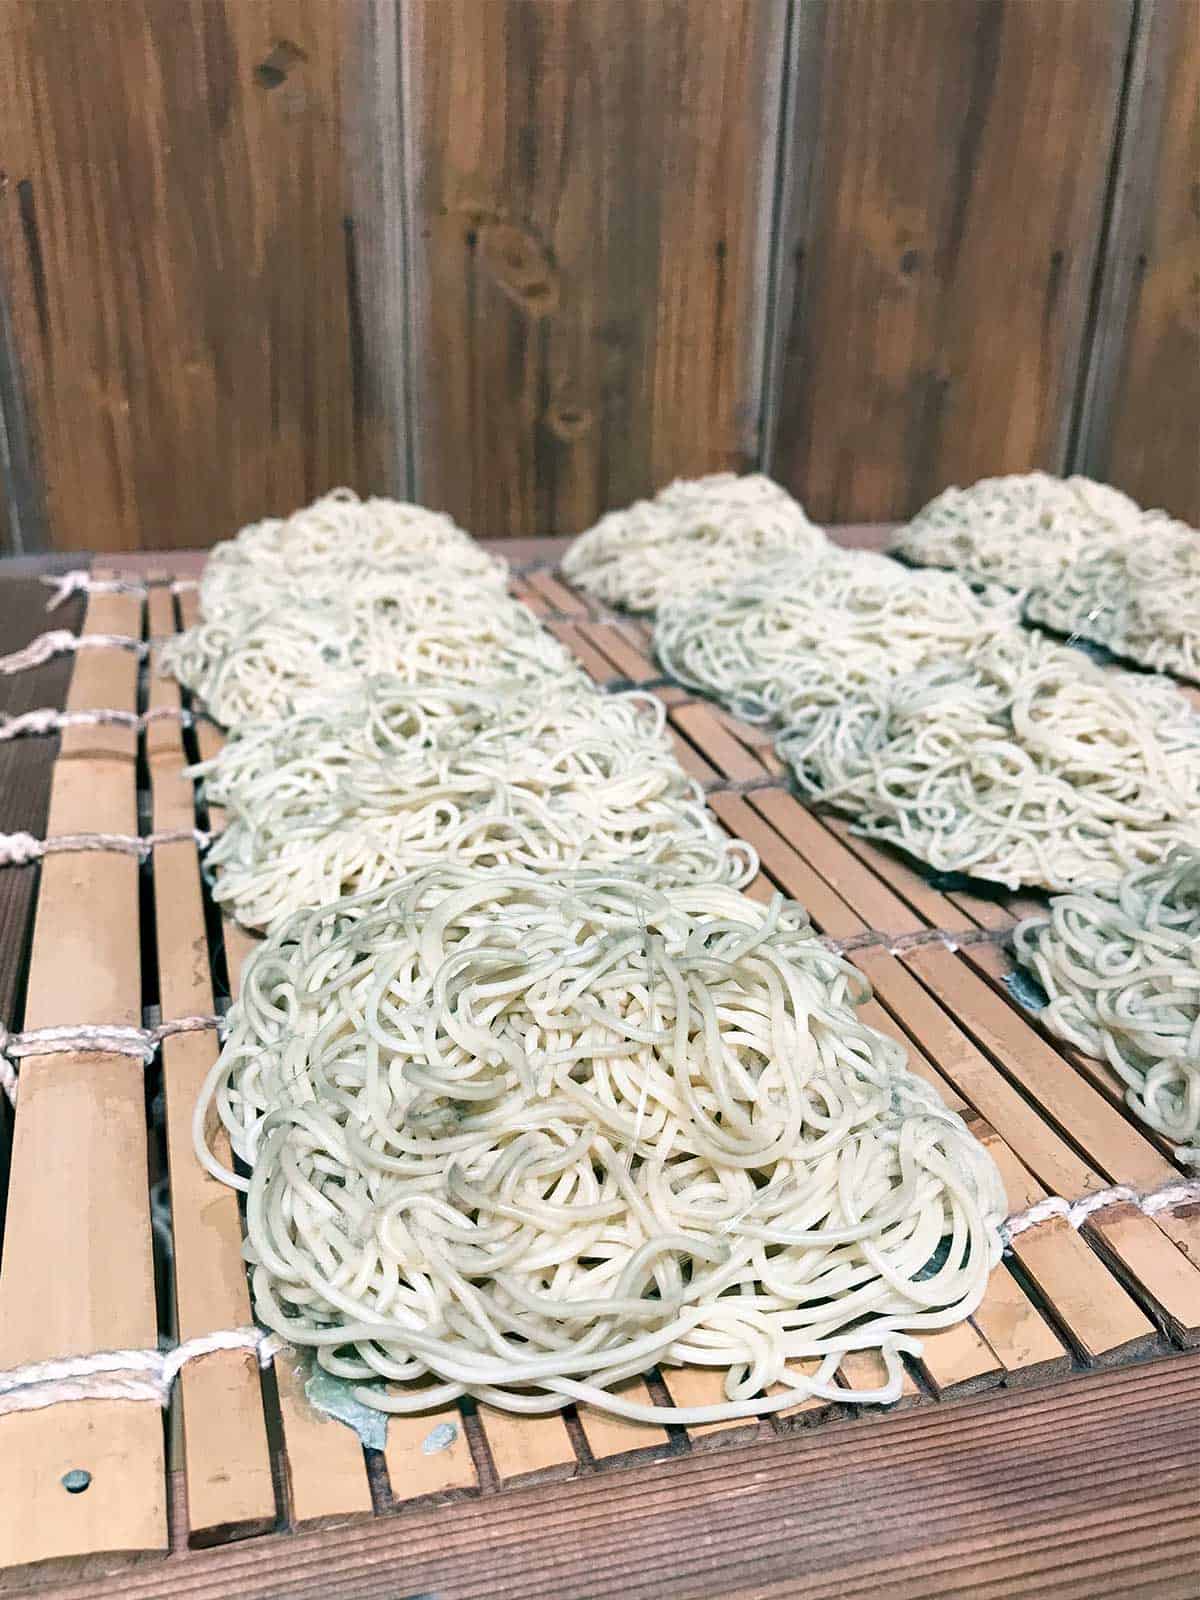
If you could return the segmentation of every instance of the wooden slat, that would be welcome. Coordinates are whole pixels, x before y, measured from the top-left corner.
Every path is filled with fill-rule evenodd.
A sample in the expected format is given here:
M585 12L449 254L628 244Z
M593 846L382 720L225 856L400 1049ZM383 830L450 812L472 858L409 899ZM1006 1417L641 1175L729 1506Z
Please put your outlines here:
M724 1381L726 1376L721 1369L704 1367L662 1368L662 1378L672 1402L680 1408L715 1405L725 1402ZM687 1426L687 1432L693 1450L719 1448L728 1445L748 1443L767 1436L769 1426L762 1418L738 1418Z
M0 1367L106 1349L156 1347L157 1327L150 1227L143 1065L131 1057L63 1054L29 1058L22 1067L0 1292ZM60 1556L165 1548L167 1539L162 1416L153 1403L95 1399L0 1417L0 1566ZM43 866L33 940L25 1019L26 1027L108 1022L138 1025L141 1020L137 863L131 856L91 853L52 857ZM52 786L49 831L138 832L133 752L117 753L106 738L90 753L87 729L64 736ZM68 703L76 710L103 705L136 710L136 660L127 652L93 650L77 656ZM90 602L84 631L140 634L141 602L126 596L96 596ZM93 1475L85 1492L69 1495L60 1481L73 1468Z
M285 1352L275 1362L293 1518L297 1523L320 1522L345 1516L368 1514L372 1509L372 1499L361 1447L351 1428L317 1413L304 1396L303 1375L297 1372L295 1355ZM225 959L233 998L239 994L243 964L260 941L226 917L222 922ZM219 751L224 737L214 725L202 719L197 726L197 739L202 757L208 759ZM221 814L210 813L210 825L220 827Z
M422 496L483 535L572 532L673 477L744 465L755 457L785 9L748 0L671 1L635 6L579 0L404 0L403 19L413 191L414 382L420 413L415 452Z
M8 194L3 208L15 338L46 491L53 548L207 546L252 518L282 512L341 481L359 483L387 450L375 436L386 428L369 374L375 343L364 336L357 289L356 241L343 164L343 55L358 9L309 0L211 0L182 7L171 0L131 0L99 8L64 0L14 0L0 14L0 101Z
M195 1157L192 1138L192 1111L219 1048L215 1032L178 1035L165 1041L162 1050L173 1237L177 1335L183 1340L252 1323L242 1249L237 1194L207 1174ZM180 1380L188 1525L192 1539L263 1530L275 1520L276 1504L258 1364L253 1352L223 1351L185 1365ZM214 1004L196 846L187 841L156 846L153 865L160 1008L164 1019L213 1014ZM185 757L179 721L163 720L148 724L146 742L155 832L195 826L193 784L181 776ZM150 634L157 638L174 632L172 595L162 587L150 591ZM178 685L153 669L148 703L152 709L179 709ZM232 1163L227 1138L222 1131L212 1141L219 1160Z
M478 1411L498 1478L503 1485L554 1481L573 1476L580 1465L561 1413L526 1416L519 1416L480 1404Z
M1018 1262L1048 1299L1059 1322L1081 1358L1090 1363L1105 1363L1119 1356L1146 1350L1154 1340L1153 1324L1065 1220L1053 1219L1019 1234L1011 1246ZM984 1140L999 1166L1011 1204L1016 1210L1026 1210L1045 1196L1045 1190L1016 1160L999 1138L985 1136Z
M385 1457L393 1502L400 1503L432 1495L472 1490L478 1488L478 1479L463 1419L456 1409L417 1414L389 1416Z
M776 320L776 423L766 459L820 519L906 517L948 483L967 483L990 473L1062 467L1066 454L1104 209L1133 0L924 0L914 7L885 0L807 0L801 11L787 183L777 249L780 277Z
M591 1455L598 1464L633 1453L648 1452L657 1458L670 1452L670 1439L665 1429L655 1424L632 1421L600 1411L590 1406L581 1405L578 1411L579 1421ZM640 1404L651 1404L651 1397L644 1381L637 1379L618 1386L615 1392L624 1399Z

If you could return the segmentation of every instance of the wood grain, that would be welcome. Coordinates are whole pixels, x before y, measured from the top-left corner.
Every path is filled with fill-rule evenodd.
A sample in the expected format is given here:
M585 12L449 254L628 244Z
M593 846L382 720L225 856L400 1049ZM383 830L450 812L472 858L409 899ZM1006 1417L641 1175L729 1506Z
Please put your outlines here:
M422 500L446 509L480 535L542 534L581 529L604 509L646 494L674 475L745 466L756 458L769 225L785 6L748 1L494 0L402 0L413 193L414 359L416 482Z
M816 139L816 157L791 149L780 240L776 426L767 463L819 519L908 516L947 483L1064 462L1105 202L1132 0L924 0L916 6L881 0L818 0L802 8L801 58L794 67L807 89L793 96L792 142Z
M357 474L359 424L353 354L352 262L342 167L342 35L354 9L308 0L122 0L118 5L84 6L68 0L11 0L0 9L0 139L8 181L0 195L0 258L8 267L12 317L46 489L52 547L125 548L209 545L251 518L285 510Z
M1126 96L1127 101L1100 292L1096 336L1079 454L1080 468L1112 481L1146 505L1159 506L1194 524L1200 524L1200 130L1200 6L1193 0L1143 0Z
M745 1450L706 1452L591 1478L426 1508L316 1535L278 1536L171 1557L165 1566L56 1586L57 1600L217 1600L234 1592L244 1600L389 1600L434 1593L442 1600L587 1600L794 1595L830 1600L869 1595L909 1600L1054 1596L1054 1600L1192 1600L1200 1583L1200 1545L1195 1490L1195 1414L1200 1402L1200 1353L1027 1391L897 1410L883 1425L835 1423ZM19 1587L10 1600L47 1592Z

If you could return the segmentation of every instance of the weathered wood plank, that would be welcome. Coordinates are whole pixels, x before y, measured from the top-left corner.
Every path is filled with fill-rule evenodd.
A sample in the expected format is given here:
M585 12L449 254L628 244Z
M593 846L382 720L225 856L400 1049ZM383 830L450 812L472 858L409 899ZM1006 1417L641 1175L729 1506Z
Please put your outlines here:
M51 545L58 548L207 546L253 517L286 510L356 473L353 276L342 160L342 54L353 9L310 0L216 1L136 0L96 8L63 0L15 0L0 10L0 134L10 193L0 212L4 260L13 264L12 314L46 486Z
M422 499L444 508L481 535L540 534L578 529L676 475L743 466L756 458L768 247L785 6L741 0L661 0L636 6L612 0L404 0L403 16L413 197L414 370L417 486Z
M1078 455L1080 469L1110 480L1147 505L1161 507L1194 524L1200 524L1200 449L1196 448L1200 412L1200 209L1196 188L1200 162L1200 7L1192 0L1142 0L1127 92L1127 98Z
M998 472L1063 466L1104 206L1132 7L1130 0L924 0L914 7L881 0L805 1L801 52L819 52L819 66L802 57L793 69L808 87L793 95L792 141L816 139L816 159L792 149L777 258L780 262L776 418L767 464L822 520L908 516L944 485Z

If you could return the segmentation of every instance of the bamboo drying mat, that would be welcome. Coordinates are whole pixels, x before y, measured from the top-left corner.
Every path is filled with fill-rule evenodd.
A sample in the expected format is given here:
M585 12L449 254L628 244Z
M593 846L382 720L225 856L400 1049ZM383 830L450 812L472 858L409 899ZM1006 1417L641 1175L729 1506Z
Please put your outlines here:
M481 1406L391 1422L386 1452L364 1452L351 1431L314 1415L286 1354L262 1374L248 1351L218 1351L184 1367L167 1423L153 1404L94 1399L0 1417L0 1568L0 1592L51 1580L66 1594L110 1592L88 1575L114 1571L114 1552L141 1553L110 1591L132 1596L170 1592L227 1594L213 1561L237 1562L239 1593L411 1594L408 1576L381 1588L339 1587L295 1529L380 1527L395 1506L408 1510L381 1539L404 1549L403 1529L430 1529L426 1565L441 1593L508 1593L462 1530L520 1527L522 1552L550 1552L519 1486L576 1478L577 1514L617 1503L595 1475L623 1468L625 1515L637 1520L640 1489L678 1505L678 1528L703 1504L698 1541L725 1487L751 1497L814 1468L799 1432L823 1455L884 1457L927 1435L970 1476L1023 1416L1032 1439L1052 1416L1120 1436L1124 1470L1142 1448L1154 1456L1180 1539L1170 1574L1198 1558L1194 1506L1182 1520L1162 1455L1189 1434L1180 1397L1196 1391L1200 1357L1178 1355L1200 1338L1200 1207L1151 1217L1126 1204L1100 1211L1078 1231L1058 1218L1020 1235L972 1321L930 1337L896 1408L906 1419L810 1400L771 1420L663 1429L603 1417L584 1407L541 1419L509 1417ZM154 1068L124 1056L41 1055L22 1063L0 1279L0 1370L33 1360L180 1340L249 1322L236 1196L201 1173L190 1152L191 1107L218 1045L211 1030L167 1039ZM1074 1199L1118 1182L1146 1192L1177 1176L1163 1143L1127 1116L1118 1084L1101 1066L1058 1048L1009 998L1000 946L928 944L895 956L879 946L851 956L876 986L869 1020L907 1039L915 1063L995 1153L1015 1212L1051 1193ZM218 917L203 887L194 843L158 844L145 870L126 854L60 854L33 868L0 871L0 998L9 1027L23 1026L155 1020L212 1012L217 995L235 990L250 938ZM794 895L830 937L1006 927L1029 903L938 892L898 857L856 839L842 822L807 812L787 790L767 737L673 687L661 686L678 752L727 828L758 848L764 871L750 893ZM206 825L182 765L221 743L213 725L158 721L140 742L125 728L68 729L54 763L52 740L32 737L0 746L6 830L146 832ZM546 568L517 579L516 591L604 685L655 680L645 625L592 608ZM134 710L180 705L175 684L138 671L132 651L103 648L0 682L6 712L47 704ZM148 595L92 595L82 630L157 638L189 623L196 596L153 585ZM608 1580L581 1555L574 1589L533 1565L513 1593L634 1591L609 1557ZM669 1405L717 1399L713 1374L684 1369L631 1386ZM0 610L6 651L47 626L36 584ZM169 1173L174 1274L151 1220L150 1184ZM683 1539L649 1592L676 1592L669 1579L696 1558ZM848 1385L873 1386L881 1365L869 1354L846 1362ZM1084 1373L1139 1365L1134 1390ZM855 1522L888 1521L876 1484L875 1502L855 1505ZM67 1495L61 1477L78 1466L92 1473L85 1493ZM277 1561L299 1563L288 1586L270 1587ZM1097 1448L1095 1441L1070 1456L1080 1474ZM52 622L78 624L79 602Z

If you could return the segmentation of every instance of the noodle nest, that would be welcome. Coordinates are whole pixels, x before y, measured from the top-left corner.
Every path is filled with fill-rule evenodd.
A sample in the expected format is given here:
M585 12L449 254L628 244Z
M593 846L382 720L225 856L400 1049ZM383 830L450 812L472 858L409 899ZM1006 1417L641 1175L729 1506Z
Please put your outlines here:
M917 565L951 568L976 579L994 581L1018 590L1055 581L1073 561L1103 545L1121 544L1138 535L1142 512L1135 502L1114 488L1077 475L1064 479L1041 472L983 479L967 488L951 487L940 494L899 531L891 549Z
M337 489L284 519L268 519L246 527L235 538L218 544L209 554L200 585L201 615L215 619L230 609L269 609L283 590L300 598L323 598L344 593L348 584L373 573L421 575L434 563L440 576L503 590L508 579L505 563L489 555L446 515L401 502L374 498L362 501L348 489Z
M1106 1061L1126 1084L1128 1105L1144 1123L1179 1144L1178 1160L1200 1168L1200 851L1180 848L1161 863L1133 871L1117 883L1101 884L1052 899L1048 917L1036 916L1023 921L1013 933L1017 958L1038 977L1049 999L1040 1019L1058 1036L1090 1055Z
M1030 619L1062 632L1101 644L1119 656L1200 683L1200 532L1182 523L1147 517L1139 541L1087 555L1067 568L1056 582L1034 589L1026 599L1026 614Z
M462 737L453 721L444 722L431 744L402 753L349 755L349 742L357 736L351 710L346 747L339 755L309 750L223 782L221 755L212 764L215 787L208 792L229 808L228 823L207 854L207 868L215 876L214 898L244 925L270 928L304 906L320 905L381 885L423 865L454 862L499 870L514 867L555 872L621 861L639 866L647 882L711 881L742 885L758 872L753 848L727 837L671 751L662 702L642 694L606 696L586 687L562 692L482 697L468 717L470 735Z
M628 870L586 872L564 882L528 874L440 868L290 920L251 958L229 1036L196 1112L197 1149L206 1167L246 1193L247 1250L257 1315L382 1411L419 1411L467 1395L512 1410L539 1413L579 1400L634 1419L686 1423L779 1410L810 1393L845 1399L833 1379L845 1351L881 1350L887 1378L867 1399L898 1397L901 1353L918 1350L913 1335L957 1322L976 1308L999 1252L1004 1193L991 1158L929 1086L907 1069L904 1048L855 1018L867 980L818 942L798 905L758 903L715 884L656 891ZM656 1365L688 1362L725 1372L723 1404L663 1410L614 1392L619 1383ZM218 1118L250 1177L226 1169L208 1148Z
M742 476L726 473L673 482L651 501L640 501L623 510L609 513L572 543L562 559L562 571L571 581L603 602L638 612L653 611L671 597L726 585L741 577L748 565L790 554L816 558L832 549L823 532L809 521L801 506L781 487L760 474Z
M1057 890L1118 878L1181 843L1200 844L1200 720L1180 691L1165 680L1101 668L1080 652L1016 630L986 642L972 655L934 664L836 706L813 708L779 736L779 754L790 763L801 791L858 817L857 831L899 846L937 870L970 874L1015 889L1029 884Z
M982 633L1016 625L1017 607L1005 590L979 596L957 575L941 572L913 572L884 556L866 552L835 553L819 563L787 562L765 565L732 590L682 598L663 605L655 621L654 646L661 665L676 680L720 700L747 721L791 720L793 708L836 705L850 695L877 687L932 660L976 646Z
M201 699L210 715L226 727L288 716L312 707L319 700L355 691L366 677L389 676L411 685L488 687L511 680L549 684L587 681L573 658L523 606L490 588L379 572L322 599L282 594L268 610L231 610L172 639L162 651L161 666Z

